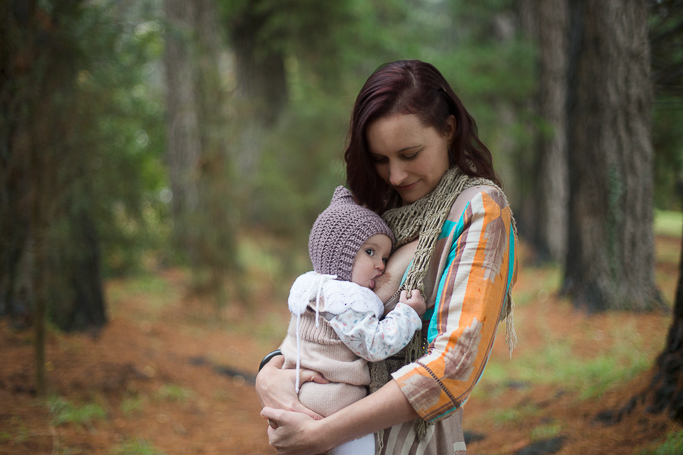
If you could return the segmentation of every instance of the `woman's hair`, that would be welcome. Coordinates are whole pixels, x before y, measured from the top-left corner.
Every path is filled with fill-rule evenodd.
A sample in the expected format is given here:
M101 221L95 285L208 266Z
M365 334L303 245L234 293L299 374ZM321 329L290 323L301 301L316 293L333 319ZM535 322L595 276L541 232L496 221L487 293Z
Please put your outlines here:
M349 141L345 153L347 184L359 203L380 214L398 203L398 194L378 176L368 151L365 129L374 121L380 118L396 114L412 114L417 116L423 125L432 127L441 132L448 132L448 121L451 115L455 117L456 127L448 152L450 165L457 166L467 175L487 178L500 185L493 168L491 153L478 137L476 123L440 72L433 65L417 60L401 60L383 65L370 76L361 90L355 102L349 130Z

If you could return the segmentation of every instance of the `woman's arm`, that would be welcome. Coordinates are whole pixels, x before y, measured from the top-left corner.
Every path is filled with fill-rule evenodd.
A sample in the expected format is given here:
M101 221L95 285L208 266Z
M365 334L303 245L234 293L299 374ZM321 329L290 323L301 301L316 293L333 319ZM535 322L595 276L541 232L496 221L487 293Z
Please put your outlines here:
M483 372L493 344L507 293L515 278L514 237L511 224L511 212L501 192L491 187L475 187L465 191L458 197L445 224L435 251L442 259L443 271L439 271L433 310L427 330L428 352L416 362L405 366L391 374L402 392L423 420L430 422L446 418L463 405Z
M268 430L270 444L277 449L279 454L304 455L322 453L351 440L395 425L415 419L418 415L400 390L395 381L391 381L373 394L321 420L314 420L301 414L267 407L262 410L261 415L272 423Z
M261 369L256 378L255 388L263 406L302 413L314 419L321 419L322 417L304 406L299 402L297 393L295 391L296 370L292 369L282 369L284 362L284 356L276 356ZM329 382L318 372L312 370L300 369L300 383L312 381L323 384Z

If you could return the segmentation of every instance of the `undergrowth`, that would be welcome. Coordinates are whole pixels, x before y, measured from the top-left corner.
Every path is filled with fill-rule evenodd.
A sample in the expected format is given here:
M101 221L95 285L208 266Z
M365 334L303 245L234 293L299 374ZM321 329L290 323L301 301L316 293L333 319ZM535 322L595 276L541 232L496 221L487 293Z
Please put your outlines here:
M676 455L683 454L683 431L676 432L668 433L666 440L659 446L653 449L647 449L639 453L639 455Z
M110 452L113 455L165 455L165 452L157 448L151 443L143 439L126 440Z
M53 426L58 426L64 424L74 424L87 427L90 431L94 431L94 421L105 419L107 415L105 410L99 405L95 403L87 403L81 406L74 405L62 397L53 396L49 398L47 404L49 412L52 417L51 422Z

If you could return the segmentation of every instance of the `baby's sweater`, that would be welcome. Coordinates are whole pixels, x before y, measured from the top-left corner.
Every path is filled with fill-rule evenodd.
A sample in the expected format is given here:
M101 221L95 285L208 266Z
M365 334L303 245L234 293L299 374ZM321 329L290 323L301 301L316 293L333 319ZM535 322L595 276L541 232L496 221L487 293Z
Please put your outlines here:
M400 303L380 321L384 310L383 303L371 290L351 282L334 280L332 276L309 272L297 278L292 288L288 302L292 316L287 337L281 349L285 357L285 368L296 368L297 320L299 325L298 335L301 367L318 371L329 381L361 386L368 386L370 379L366 361L379 361L396 353L408 344L416 330L422 327L421 319L410 306Z

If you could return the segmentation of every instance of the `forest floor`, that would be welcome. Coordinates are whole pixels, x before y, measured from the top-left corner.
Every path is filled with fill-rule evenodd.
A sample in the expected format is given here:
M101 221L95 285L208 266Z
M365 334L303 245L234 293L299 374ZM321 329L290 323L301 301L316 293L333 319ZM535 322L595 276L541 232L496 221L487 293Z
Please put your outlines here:
M289 317L285 302L286 290L260 289L251 310L235 305L226 307L219 315L201 298L187 298L185 273L177 270L165 270L133 279L112 280L106 284L110 323L98 333L65 334L53 329L48 330L47 365L50 391L48 400L35 398L32 332L13 328L8 318L0 318L0 454L275 454L267 442L265 421L259 416L260 404L252 384L259 360L282 340ZM670 311L649 313L612 312L592 316L573 308L569 302L554 295L561 278L557 267L535 267L525 258L515 287L518 345L510 360L502 324L486 372L465 407L464 427L475 439L468 444L468 454L514 454L534 442L562 443L558 454L639 454L663 442L667 435L678 435L682 429L666 419L636 411L617 425L605 425L594 422L598 413L624 405L633 394L648 386L651 365L663 346L670 321ZM680 245L679 237L657 237L657 280L666 302L673 302Z

